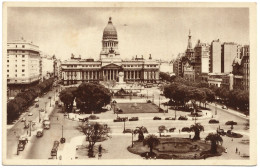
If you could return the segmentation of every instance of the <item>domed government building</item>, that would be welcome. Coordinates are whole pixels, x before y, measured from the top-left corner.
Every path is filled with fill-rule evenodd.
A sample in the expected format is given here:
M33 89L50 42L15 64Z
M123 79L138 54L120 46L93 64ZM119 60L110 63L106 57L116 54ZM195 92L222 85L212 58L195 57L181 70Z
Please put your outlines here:
M119 82L119 72L121 77L123 75L123 82L136 82L157 83L159 80L159 63L152 59L151 54L148 60L146 60L142 57L134 57L128 60L121 60L120 53L118 47L119 42L116 29L112 23L112 20L110 16L108 23L103 32L102 47L100 54L99 60L89 59L81 59L81 57L76 57L72 54L70 59L65 61L61 63L62 71L62 80L64 85L68 85L77 84L83 82L90 82L111 81L115 81Z

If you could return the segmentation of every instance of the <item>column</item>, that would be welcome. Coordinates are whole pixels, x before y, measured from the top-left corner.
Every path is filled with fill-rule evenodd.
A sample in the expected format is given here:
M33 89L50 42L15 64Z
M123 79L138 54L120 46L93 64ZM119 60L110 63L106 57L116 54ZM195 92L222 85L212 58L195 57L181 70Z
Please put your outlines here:
M125 71L126 75L126 79L128 79L128 71Z
M104 82L104 78L105 74L103 69L103 75L102 78Z
M135 74L136 75L135 71L134 70L134 81L136 78Z
M109 80L111 80L111 70L109 70Z
M130 79L132 79L132 75L131 77L132 74L130 70L129 72L130 73L129 76L130 74Z
M112 80L114 80L114 70L112 70Z

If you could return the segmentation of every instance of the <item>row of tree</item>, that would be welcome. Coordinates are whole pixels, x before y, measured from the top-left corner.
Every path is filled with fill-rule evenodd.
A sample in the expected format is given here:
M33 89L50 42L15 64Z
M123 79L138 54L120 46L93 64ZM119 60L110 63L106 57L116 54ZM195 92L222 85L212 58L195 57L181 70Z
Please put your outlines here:
M226 105L234 108L238 108L243 111L247 111L248 113L249 103L249 91L237 89L231 90L231 91L224 87L209 86L207 82L194 82L188 81L180 77L176 77L173 83L164 87L164 92L165 96L178 105L183 105L184 107L187 102L192 101L203 103L208 102L212 102L216 99L215 98Z
M169 100L175 103L175 105L183 106L184 108L189 101L202 103L209 102L213 102L215 99L215 94L211 89L204 87L200 88L183 84L184 83L175 82L171 84L166 86L164 89L164 93L165 97L171 99Z
M15 98L7 103L7 123L9 124L13 122L14 120L18 119L21 113L22 112L30 106L34 101L36 97L42 94L47 91L51 88L54 81L54 78L50 78L38 84L37 85L27 89L24 91L17 94Z
M64 103L65 111L70 111L72 110L74 101L76 102L76 106L81 110L81 112L89 113L96 112L100 111L103 107L110 103L111 99L111 94L109 90L102 85L98 84L88 83L83 83L77 87L69 88L62 90L59 96L61 101Z

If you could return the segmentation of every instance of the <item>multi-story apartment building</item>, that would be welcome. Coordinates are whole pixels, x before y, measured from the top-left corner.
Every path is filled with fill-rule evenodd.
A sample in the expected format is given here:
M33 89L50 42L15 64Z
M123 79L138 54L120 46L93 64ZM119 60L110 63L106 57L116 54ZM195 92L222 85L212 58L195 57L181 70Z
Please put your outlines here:
M210 73L221 73L221 43L219 39L217 40L213 40L210 47L210 64L209 62Z
M209 45L205 43L201 43L199 39L198 42L195 47L194 49L195 53L194 54L195 60L193 66L194 64L195 76L196 80L201 80L201 74L205 74L209 73L209 61L210 45Z
M75 58L73 54L71 58L72 59L64 61L61 65L62 67L62 79L64 84L67 85L74 84L82 82L115 81L119 81L119 73L124 75L124 82L159 82L159 65L156 61L152 59L151 54L148 60L136 58L131 60L123 60L121 59L118 47L119 42L118 40L116 28L113 25L110 17L108 23L103 32L102 47L100 54L100 59L96 61L92 59L82 59L79 57Z
M53 57L46 54L42 52L40 53L41 59L41 65L42 63L41 69L41 73L43 81L45 79L47 79L54 74L54 61Z
M236 43L230 42L228 43L223 43L221 46L221 72L224 73L228 73L232 72L232 66L233 60L237 57L238 53L238 48Z
M40 79L40 60L39 47L31 42L28 42L22 38L20 40L12 41L7 43L7 64L6 62L7 70L7 80L8 90L10 91L8 96L14 96L24 88L28 87L32 84L37 83ZM19 89L15 89L19 84Z

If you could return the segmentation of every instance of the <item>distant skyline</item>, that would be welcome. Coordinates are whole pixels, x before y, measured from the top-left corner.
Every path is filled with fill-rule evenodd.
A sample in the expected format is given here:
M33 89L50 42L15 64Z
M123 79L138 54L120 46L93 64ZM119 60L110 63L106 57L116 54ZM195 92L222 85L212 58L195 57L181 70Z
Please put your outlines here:
M104 28L106 27L109 17L112 17L112 21L117 30L119 43L119 49L122 59L126 58L131 59L134 55L143 56L147 59L150 53L154 59L172 59L177 57L178 53L184 52L187 47L189 28L191 31L193 48L199 40L204 43L211 43L212 40L220 39L221 42L235 42L242 45L249 44L249 8L179 8L173 7L165 8L144 8L140 7L136 8L92 8L88 7L76 8L66 8L62 7L56 8L22 7L16 8L12 7L7 9L7 41L17 40L22 37L27 41L31 41L40 47L40 50L47 54L51 55L55 54L57 58L64 60L69 59L72 53L77 56L81 54L81 58L90 58L98 59L101 48L101 42Z

